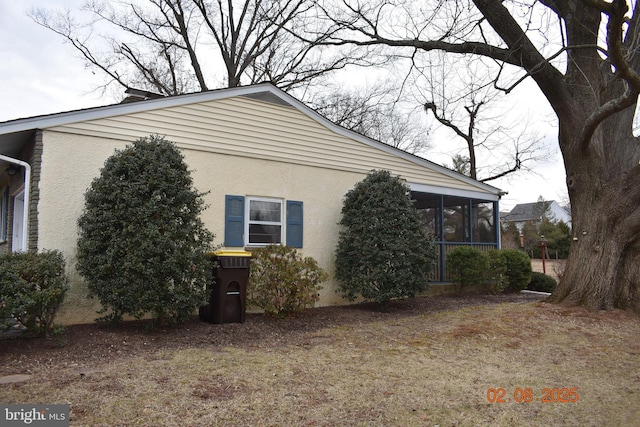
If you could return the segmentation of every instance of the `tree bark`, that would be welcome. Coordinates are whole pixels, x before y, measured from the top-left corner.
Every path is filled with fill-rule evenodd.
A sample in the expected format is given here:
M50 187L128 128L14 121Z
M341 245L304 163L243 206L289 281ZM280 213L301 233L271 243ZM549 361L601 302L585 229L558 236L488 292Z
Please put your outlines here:
M640 163L640 142L631 136L631 125L633 110L629 109L604 121L593 135L587 150L581 149L581 141L576 139L583 125L562 124L559 137L567 174L567 185L572 208L573 240L568 261L558 287L548 302L582 306L592 309L629 309L640 313Z
M631 133L634 108L630 107L616 113L608 113L608 117L599 123L592 120L609 105L622 101L629 90L629 81L622 81L618 70L612 71L612 67L600 58L595 49L569 51L569 63L565 77L567 91L569 95L556 104L556 111L562 109L559 119L559 144L563 155L567 178L567 186L572 208L573 240L567 265L558 287L549 299L550 302L582 306L592 309L629 309L640 313L640 143ZM598 28L601 17L600 11L578 2L578 9L565 16L568 44L575 46L596 43L595 34L590 28ZM608 39L609 52L616 51L615 41ZM624 65L637 69L639 64L633 59Z
M521 56L523 66L531 75L557 114L559 126L559 143L563 156L572 211L573 240L568 261L559 285L547 301L554 303L582 306L591 309L629 309L640 313L640 143L631 133L634 108L628 107L630 90L637 94L639 89L635 85L635 70L640 69L640 62L633 53L634 44L624 45L620 29L626 10L626 2L615 0L610 4L570 0L546 2L562 19L566 27L567 71L560 79L537 54L519 28L510 23L504 6L495 0L475 0L476 5L509 46L510 50ZM603 7L608 16L607 39L608 59L603 61L598 50L598 29L603 18L603 10L594 6ZM639 18L634 16L632 29Z

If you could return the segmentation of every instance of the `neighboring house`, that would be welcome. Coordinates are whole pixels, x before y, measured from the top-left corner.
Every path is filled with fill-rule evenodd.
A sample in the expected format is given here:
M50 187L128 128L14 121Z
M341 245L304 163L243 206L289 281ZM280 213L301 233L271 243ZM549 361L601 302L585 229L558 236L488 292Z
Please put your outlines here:
M531 223L535 225L539 224L545 216L553 222L558 222L562 221L568 225L571 225L571 217L567 210L561 206L555 201L541 201L530 203L517 204L509 213L501 215L501 221L506 224L513 222L521 233L525 223Z
M499 246L498 207L501 191L418 157L337 126L273 85L265 84L154 99L16 120L0 123L0 194L2 217L0 251L59 249L65 255L71 287L58 319L63 323L91 322L95 317L96 301L86 300L86 286L75 270L77 231L77 220L83 210L85 192L109 156L141 137L156 133L164 136L180 148L191 171L197 190L207 192L205 200L209 207L202 215L204 223L216 235L215 244L223 243L227 249L248 249L270 243L283 243L299 248L305 256L312 256L333 277L323 285L319 306L345 303L335 292L334 260L344 195L374 169L385 169L406 179L413 196L438 244L441 258L431 274L434 281L446 280L444 260L447 249L461 244L474 245L483 250ZM25 185L25 164L30 167L29 184Z

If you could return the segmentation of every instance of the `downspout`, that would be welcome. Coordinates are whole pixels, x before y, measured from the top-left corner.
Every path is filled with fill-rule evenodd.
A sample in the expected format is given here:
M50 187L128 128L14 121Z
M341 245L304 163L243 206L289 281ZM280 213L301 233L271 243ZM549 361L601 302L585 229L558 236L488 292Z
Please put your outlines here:
M26 162L16 159L2 155L0 155L0 160L3 160L7 162L21 166L25 168L24 187L24 202L23 227L22 246L26 252L28 250L28 228L30 208L29 209L30 191L30 181L31 169L30 165Z

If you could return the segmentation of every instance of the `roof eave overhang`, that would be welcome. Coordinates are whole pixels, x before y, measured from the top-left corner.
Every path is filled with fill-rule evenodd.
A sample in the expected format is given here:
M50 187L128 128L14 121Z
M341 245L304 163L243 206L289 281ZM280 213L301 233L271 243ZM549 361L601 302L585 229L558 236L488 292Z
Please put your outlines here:
M426 193L438 194L448 196L462 197L490 201L499 201L502 194L495 194L478 191L439 186L408 182L407 184L412 191Z

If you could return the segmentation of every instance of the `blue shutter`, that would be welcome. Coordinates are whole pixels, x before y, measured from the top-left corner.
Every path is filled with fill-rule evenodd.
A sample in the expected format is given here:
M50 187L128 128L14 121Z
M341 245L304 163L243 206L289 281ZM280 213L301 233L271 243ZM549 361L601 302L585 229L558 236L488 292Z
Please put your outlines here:
M303 248L303 202L299 201L287 201L286 206L287 211L286 214L286 245L295 248Z
M225 195L225 240L224 245L230 247L244 247L244 214L245 210L244 205L244 196Z

